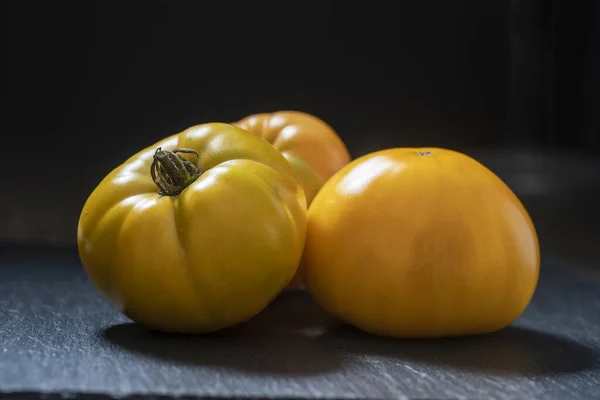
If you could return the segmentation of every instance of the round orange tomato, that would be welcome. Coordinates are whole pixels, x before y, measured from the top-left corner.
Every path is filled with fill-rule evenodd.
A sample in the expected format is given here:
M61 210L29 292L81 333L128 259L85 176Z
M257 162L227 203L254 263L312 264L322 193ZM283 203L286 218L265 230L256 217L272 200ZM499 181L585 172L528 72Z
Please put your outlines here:
M308 214L308 228L304 255L305 269L304 282L308 291L323 308L341 320L373 334L398 338L426 338L487 333L499 330L513 322L528 305L537 285L540 260L538 239L532 222L522 203L503 181L483 165L466 155L446 149L394 148L375 152L356 159L335 174L321 189L313 201Z
M271 113L261 113L248 116L232 124L268 141L282 153L290 163L297 175L306 195L307 204L309 205L316 194L325 182L336 172L351 161L351 157L344 143L331 126L320 119L310 114L297 111L279 111ZM295 277L286 289L297 289L302 287L301 273L302 269L302 263Z

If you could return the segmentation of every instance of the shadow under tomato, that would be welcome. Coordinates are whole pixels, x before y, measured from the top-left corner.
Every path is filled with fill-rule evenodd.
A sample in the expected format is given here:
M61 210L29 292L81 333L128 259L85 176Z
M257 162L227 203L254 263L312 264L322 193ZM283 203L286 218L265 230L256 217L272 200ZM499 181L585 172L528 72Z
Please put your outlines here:
M582 345L568 338L519 326L511 326L492 334L455 338L424 340L397 340L373 336L348 325L338 324L329 328L318 340L326 347L334 346L348 354L354 355L357 360L360 355L379 356L383 358L422 366L428 369L443 368L447 373L449 369L498 375L546 376L584 371L595 369L600 370L600 357L597 349Z
M342 359L321 347L320 343L305 333L332 320L306 299L307 295L301 292L291 292L280 295L268 308L248 321L227 329L212 333L199 335L168 334L149 330L133 322L116 325L103 329L100 333L101 338L126 351L176 364L214 366L243 371L249 373L288 375L315 375L337 369L341 366Z
M588 347L568 338L519 326L510 326L496 333L469 337L428 340L397 340L375 336L339 322L328 316L304 291L283 293L266 309L245 323L210 334L198 335L176 335L153 332L131 323L112 326L100 332L102 337L122 349L146 356L182 364L218 366L250 373L309 376L336 370L342 367L373 372L373 359L389 372L402 374L406 371L398 363L433 372L451 373L455 370L496 375L547 376L596 369L600 370L600 360L598 349Z

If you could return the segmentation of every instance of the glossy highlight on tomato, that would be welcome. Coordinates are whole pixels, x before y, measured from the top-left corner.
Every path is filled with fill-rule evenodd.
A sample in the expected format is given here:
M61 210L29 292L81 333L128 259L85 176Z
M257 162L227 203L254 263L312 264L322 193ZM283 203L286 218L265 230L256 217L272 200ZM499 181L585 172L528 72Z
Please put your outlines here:
M395 338L428 338L489 333L502 329L513 322L525 310L537 286L540 262L539 242L532 220L518 198L502 180L482 164L462 153L440 148L394 148L375 152L356 159L335 174L320 190L309 209L305 260L305 286L315 300L334 316L367 332Z
M241 129L225 123L208 123L192 127L152 145L134 155L107 175L92 192L82 209L77 232L77 241L81 261L94 286L132 320L152 329L180 333L204 333L235 325L260 312L294 277L302 254L305 237L307 205L304 192L287 160L273 146Z

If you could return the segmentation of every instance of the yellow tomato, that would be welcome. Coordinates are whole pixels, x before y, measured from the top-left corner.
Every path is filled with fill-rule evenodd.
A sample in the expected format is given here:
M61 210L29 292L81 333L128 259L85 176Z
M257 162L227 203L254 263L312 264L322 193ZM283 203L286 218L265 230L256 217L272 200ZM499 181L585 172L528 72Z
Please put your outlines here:
M336 172L348 163L351 157L344 143L331 126L320 119L307 113L296 111L279 111L271 113L261 113L248 116L233 124L268 141L286 157L295 171L304 189L308 206L316 194L324 183ZM303 286L301 276L302 267L301 265L296 276L286 289L297 289Z
M192 127L151 146L136 154L106 176L90 195L81 213L78 229L78 246L81 259L90 279L99 290L133 320L152 329L184 333L210 332L242 322L262 310L291 280L295 274L303 249L306 225L306 202L303 190L287 160L268 143L234 126L220 123L209 123Z
M367 332L395 338L426 338L487 333L499 330L513 322L528 305L537 285L540 259L538 239L530 217L517 197L502 180L477 161L463 154L445 149L396 148L378 151L356 159L333 176L320 190L309 209L305 255L305 286L314 299L334 316Z
M326 123L320 119L307 113L296 111L277 111L279 112L254 114L232 124L245 130L266 140L279 150L289 160L300 179L307 197L307 201L309 205L321 186L336 172L348 163L351 157L344 143L334 130Z

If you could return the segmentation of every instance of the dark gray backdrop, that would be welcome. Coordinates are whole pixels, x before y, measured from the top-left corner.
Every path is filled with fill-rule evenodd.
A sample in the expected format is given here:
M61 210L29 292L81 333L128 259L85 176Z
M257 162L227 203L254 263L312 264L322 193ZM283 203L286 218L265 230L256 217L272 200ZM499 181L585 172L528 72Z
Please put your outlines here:
M37 242L74 245L78 215L86 197L103 176L132 153L158 139L200 122L235 120L251 113L284 109L304 110L323 118L338 131L355 157L384 147L426 145L448 147L476 154L483 149L542 149L541 158L519 158L521 167L545 172L544 177L523 182L520 169L510 182L533 208L547 203L526 195L545 178L557 193L576 190L559 186L582 174L575 171L560 181L561 164L576 158L589 170L598 149L599 3L594 1L528 1L428 0L416 2L352 2L336 1L269 2L139 1L3 2L6 34L5 114L0 237L3 242ZM500 167L516 161L496 152L489 160L507 180L513 176ZM538 223L554 233L566 228L543 220ZM571 196L560 203L574 208ZM573 218L590 221L588 214Z

